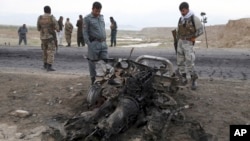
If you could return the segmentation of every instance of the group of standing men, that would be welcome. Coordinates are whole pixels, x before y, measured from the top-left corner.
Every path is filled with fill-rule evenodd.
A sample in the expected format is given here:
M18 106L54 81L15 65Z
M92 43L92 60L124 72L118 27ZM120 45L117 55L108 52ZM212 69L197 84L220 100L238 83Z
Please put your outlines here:
M181 74L183 78L183 83L187 83L187 73L191 75L192 89L195 90L197 86L196 80L198 76L195 71L194 64L195 58L195 54L193 49L195 42L195 38L196 38L203 34L203 27L198 17L195 16L193 12L189 10L189 6L187 2L182 2L179 7L180 12L181 16L178 23L177 34L177 60L178 70ZM95 80L96 74L95 61L108 59L108 48L106 42L106 37L105 24L103 16L101 13L102 6L100 2L94 2L92 6L92 10L90 14L86 15L84 19L80 21L84 22L81 33L81 29L79 32L80 35L83 31L83 36L84 40L88 47L88 59L91 82L93 84ZM49 32L54 30L59 31L59 27L57 22L51 14L50 6L45 6L44 9L45 14L40 16L37 23L37 28L40 33L43 46L44 65L48 71L53 70L50 65L53 63L54 55L55 45L52 34ZM112 17L110 17L111 23L111 46L116 46L116 42L115 38L117 25ZM53 20L47 20L51 18ZM80 15L80 19L82 18Z
M59 32L57 32L57 36L58 46L63 46L62 44L63 34L63 30L64 28L66 43L67 41L67 47L70 47L71 45L71 41L73 29L74 28L69 18L66 19L65 26L63 23L63 16L60 16L58 22L59 28Z

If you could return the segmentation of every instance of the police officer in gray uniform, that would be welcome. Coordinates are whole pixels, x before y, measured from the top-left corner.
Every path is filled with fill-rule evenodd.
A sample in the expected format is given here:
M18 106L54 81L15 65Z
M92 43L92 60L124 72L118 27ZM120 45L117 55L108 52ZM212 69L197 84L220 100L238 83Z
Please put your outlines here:
M94 2L92 8L92 12L86 16L85 17L84 19L83 34L85 42L88 46L88 59L90 75L92 84L94 83L96 75L96 68L95 61L97 61L103 59L107 59L108 57L108 50L106 42L106 37L105 24L104 20L103 15L100 14L102 7L101 3L99 2Z
M194 67L195 55L193 48L195 43L195 39L201 35L203 34L203 27L199 18L196 16L194 14L190 9L189 11L189 6L187 2L182 2L179 7L182 16L180 18L178 23L177 36L178 41L177 54L177 63L179 72L182 74L183 80L183 84L187 84L187 73L190 73L191 76L192 90L195 90L197 87L197 83L196 79L198 79L198 76L196 72Z

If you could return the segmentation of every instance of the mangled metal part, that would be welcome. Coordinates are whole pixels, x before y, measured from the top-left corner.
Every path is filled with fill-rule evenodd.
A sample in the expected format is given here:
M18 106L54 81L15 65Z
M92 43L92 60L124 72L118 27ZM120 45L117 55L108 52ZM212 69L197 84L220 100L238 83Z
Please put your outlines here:
M175 98L173 98L169 95L165 93L158 93L157 95L157 99L153 99L154 104L159 107L162 108L169 108L169 106L173 106L178 104L177 103L174 99Z
M115 110L112 114L108 116L108 118L103 120L99 123L98 124L98 128L104 133L103 138L107 139L107 140L109 139L111 135L117 134L128 129L130 124L134 122L136 122L135 121L140 109L138 102L133 98L131 97L124 97L122 98L121 98L119 103Z
M170 77L171 76L172 76L174 72L173 65L168 59L161 57L154 56L148 55L144 55L137 57L135 61L136 62L142 63L144 64L148 64L146 60L151 60L163 62L161 63L167 67L161 72L163 73L165 73L163 74L168 73Z

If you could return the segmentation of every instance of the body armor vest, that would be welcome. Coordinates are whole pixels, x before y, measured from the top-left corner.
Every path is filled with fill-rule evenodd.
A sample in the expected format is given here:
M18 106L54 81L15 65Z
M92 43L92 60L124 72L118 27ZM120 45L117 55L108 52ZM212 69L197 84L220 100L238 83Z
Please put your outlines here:
M49 39L54 38L53 33L54 35L53 23L52 16L42 15L39 17L39 25L41 26L41 30L40 35L41 39Z
M194 19L193 18L195 17L191 16L190 18L184 21L184 24L181 20L181 19L179 20L178 27L178 34L180 38L189 38L194 37L196 31L194 23Z

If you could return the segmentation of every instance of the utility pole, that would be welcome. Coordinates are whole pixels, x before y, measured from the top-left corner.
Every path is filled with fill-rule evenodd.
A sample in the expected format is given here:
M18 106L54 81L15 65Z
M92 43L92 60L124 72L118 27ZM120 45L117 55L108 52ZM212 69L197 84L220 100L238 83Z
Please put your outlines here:
M206 32L205 23L207 23L207 17L205 17L206 13L205 12L201 12L201 14L200 14L202 17L201 22L203 23L204 27L205 35L206 43L207 49L208 47L207 36Z

